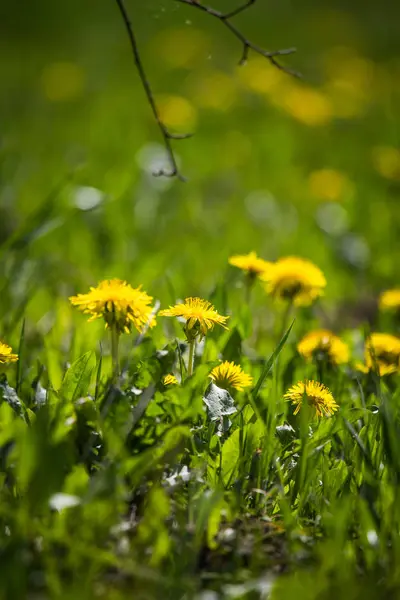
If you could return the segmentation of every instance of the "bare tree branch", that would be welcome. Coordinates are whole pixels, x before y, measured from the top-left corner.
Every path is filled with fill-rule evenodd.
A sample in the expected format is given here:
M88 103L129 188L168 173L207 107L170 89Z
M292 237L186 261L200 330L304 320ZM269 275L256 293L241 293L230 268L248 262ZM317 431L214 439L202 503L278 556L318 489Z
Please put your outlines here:
M133 54L135 64L154 117L159 128L164 141L164 145L167 152L168 158L171 166L170 170L161 169L153 173L154 176L159 177L163 176L168 177L176 177L182 181L186 181L185 177L180 172L174 152L172 147L171 140L181 140L189 137L193 134L175 134L171 133L161 119L152 90L145 71L141 58L137 42L131 21L128 14L123 0L116 0L128 34Z
M239 39L243 46L243 52L239 64L244 65L247 61L250 50L266 58L272 65L286 73L295 77L301 78L301 74L278 63L277 57L291 54L296 52L296 48L291 48L273 51L267 51L249 40L237 27L230 22L231 18L244 11L256 3L257 0L247 0L247 2L235 10L228 13L224 13L206 5L200 3L199 0L175 0L175 1L198 9L221 21L233 34L237 38Z
M235 16L248 8L252 5L256 3L257 0L248 0L245 4L239 7L231 12L224 15L225 19L229 19Z
M149 82L143 65L132 23L129 16L123 0L115 0L117 4L127 31L131 46L135 65L154 117L162 136L170 165L170 170L160 169L152 174L157 177L176 177L182 181L187 181L180 171L172 145L172 140L184 140L193 134L172 134L162 120ZM254 5L257 0L248 0L242 5L228 13L224 13L206 5L200 3L200 0L173 0L198 9L219 20L241 43L243 48L239 65L245 65L251 50L267 59L273 66L290 75L297 77L302 77L299 73L283 65L278 61L277 57L291 54L297 50L293 48L274 51L267 51L249 40L235 25L231 23L231 19Z

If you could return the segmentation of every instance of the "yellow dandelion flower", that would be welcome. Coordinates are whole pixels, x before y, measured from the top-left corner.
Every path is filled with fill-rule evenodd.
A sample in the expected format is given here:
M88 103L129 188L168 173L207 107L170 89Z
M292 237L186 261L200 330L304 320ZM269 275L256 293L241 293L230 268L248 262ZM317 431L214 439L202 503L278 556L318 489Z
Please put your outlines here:
M254 277L258 276L262 274L270 267L272 263L264 260L262 258L258 257L256 253L253 251L246 255L235 255L229 258L229 264L239 268L247 273L250 277Z
M162 95L158 97L158 107L160 112L160 116L162 120L168 127L175 128L178 130L186 128L193 129L197 122L197 111L190 101L183 97L179 96Z
M323 294L323 290L326 285L326 280L321 270L310 261L297 257L284 257L271 264L270 268L260 277L267 282L266 291L273 297L292 301L295 305L302 306L306 306L312 303L315 299Z
M252 386L253 378L249 375L243 372L242 368L234 363L232 362L226 361L213 368L210 374L210 377L217 386L225 389L232 388L242 391L246 387Z
M292 117L309 126L318 126L325 125L331 121L333 117L333 111L331 103L329 99L325 94L318 90L310 87L303 86L293 83L288 85L284 93L277 101Z
M383 292L380 296L379 301L379 305L382 310L400 310L400 289L390 289L392 290L387 290Z
M155 323L150 304L153 299L147 293L141 290L141 285L137 288L132 288L127 282L117 279L103 281L96 287L91 287L89 293L70 297L71 304L80 309L83 313L91 315L89 321L103 317L107 327L115 328L118 333L124 332L129 333L133 325L139 332L143 331L146 325L153 327Z
M317 416L331 416L339 407L329 389L321 383L310 380L301 381L290 388L284 396L287 401L291 401L295 407L294 414L296 415L300 411L303 401L306 401L313 409L314 407Z
M70 101L80 97L84 91L85 81L85 72L78 64L71 62L54 62L45 67L41 77L41 84L42 90L45 96L49 101L56 102Z
M16 362L18 359L18 355L13 353L11 347L4 343L0 341L0 364L5 364L13 362Z
M318 199L329 201L339 201L348 195L352 188L351 183L345 174L334 169L324 168L325 169L315 170L309 175L308 184L311 194Z
M305 335L297 346L297 350L306 360L311 361L313 358L320 357L335 365L347 363L349 360L349 349L346 343L329 330L315 330Z
M398 181L400 180L400 150L394 147L388 146L379 146L372 149L372 161L375 169L380 175L388 179Z
M376 366L380 376L383 376L400 371L400 338L397 337L390 334L380 333L372 333L370 337L367 339L365 347L365 365L368 370L374 370Z
M243 86L257 93L265 95L272 95L281 91L282 85L286 84L285 78L283 73L276 69L270 69L264 58L260 57L254 57L249 59L245 69L244 69L239 66L237 72L237 77Z
M176 385L179 383L177 378L172 374L167 374L163 379L163 383L165 386L172 385Z
M394 373L398 370L398 366L393 364L384 364L377 361L376 364L377 370L380 377L384 377ZM355 369L360 372L367 374L372 371L376 370L375 367L371 365L369 366L359 361L354 364Z
M373 97L373 92L374 86L378 87L376 79L376 67L373 62L360 56L355 55L352 49L341 46L335 47L325 55L324 61L326 65L327 83L325 88L333 104L334 115L340 118L352 118L364 114Z
M359 361L356 361L354 364L354 368L358 371L363 373L367 373L369 372L369 368L366 365Z
M204 337L207 333L216 324L220 325L226 329L228 329L225 324L229 317L219 315L211 303L200 298L194 297L185 298L185 303L169 307L169 309L161 310L159 316L177 317L181 317L186 320L185 331L187 337L189 341L194 340L197 336Z

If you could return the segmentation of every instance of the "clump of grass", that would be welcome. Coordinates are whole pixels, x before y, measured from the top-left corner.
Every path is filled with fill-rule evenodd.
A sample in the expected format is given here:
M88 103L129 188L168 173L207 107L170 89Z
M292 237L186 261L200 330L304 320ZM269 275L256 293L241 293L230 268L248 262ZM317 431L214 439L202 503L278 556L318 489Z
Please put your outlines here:
M247 349L241 312L230 311L230 285L224 286L225 307L192 296L158 314L177 318L182 325L177 340L168 328L175 323L160 319L156 325L151 296L119 280L110 280L70 300L93 319L101 316L111 333L111 345L100 348L85 337L79 315L70 332L85 352L66 364L58 383L53 361L68 359L60 345L34 370L35 349L22 327L19 353L25 358L15 378L12 362L18 357L2 343L4 370L0 384L0 475L0 512L3 558L0 579L4 598L44 597L125 598L133 591L138 598L186 598L213 591L217 597L261 598L267 588L276 600L296 594L301 598L331 598L341 592L346 597L395 597L400 586L400 505L398 499L400 460L399 356L393 332L385 338L368 335L365 343L366 369L360 369L347 344L331 331L311 328L304 304L319 302L325 278L313 264L293 258L261 263L267 271L251 281L272 296L277 318L276 329L283 332L268 357ZM288 310L279 311L279 302L296 310L294 322L288 327ZM133 343L118 348L121 333ZM143 335L132 340L133 327ZM60 343L67 332L60 328Z

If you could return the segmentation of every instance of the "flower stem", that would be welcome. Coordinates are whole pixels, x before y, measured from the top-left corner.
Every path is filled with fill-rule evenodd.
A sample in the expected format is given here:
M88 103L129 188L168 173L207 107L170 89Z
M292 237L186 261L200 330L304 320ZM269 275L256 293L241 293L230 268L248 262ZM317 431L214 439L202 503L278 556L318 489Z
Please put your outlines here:
M279 343L286 331L288 327L289 320L292 313L293 307L293 302L289 301L284 311L282 318L281 327L280 327L277 339L277 343Z
M276 340L276 344L279 344L288 327L289 320L292 314L293 303L291 299L287 304L287 305L282 316L282 320L277 339ZM278 384L280 372L280 357L278 356L276 363L276 374L275 379Z
M325 372L324 366L325 368L324 361L322 360L317 360L317 369L318 381L322 383L324 382L324 370Z
M192 376L193 372L194 359L195 349L195 338L194 338L190 340L189 345L189 353L188 364L187 373L188 377Z
M113 325L110 329L111 337L111 345L112 363L113 379L116 380L119 376L120 372L119 359L119 334L117 330Z
M252 291L254 283L254 277L247 275L245 281L245 303L249 306L250 306L251 298Z

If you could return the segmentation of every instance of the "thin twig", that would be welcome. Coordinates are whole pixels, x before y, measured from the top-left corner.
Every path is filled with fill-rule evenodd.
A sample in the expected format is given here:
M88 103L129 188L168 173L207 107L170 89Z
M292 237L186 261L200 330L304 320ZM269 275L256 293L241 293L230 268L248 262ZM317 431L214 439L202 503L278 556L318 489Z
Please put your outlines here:
M296 51L296 48L291 48L273 51L267 51L249 40L236 26L231 23L230 19L235 16L244 11L256 3L257 0L247 0L247 2L236 9L228 13L224 13L204 4L200 4L199 0L174 0L177 2L196 8L221 21L243 45L243 49L241 58L238 64L244 65L247 61L250 50L260 55L269 60L272 65L282 71L292 76L300 78L301 74L280 64L276 57L292 54Z
M176 177L182 181L186 181L181 173L172 147L171 140L181 140L189 137L193 134L176 134L170 133L168 129L161 119L158 108L155 101L154 96L143 65L132 23L128 14L123 0L115 0L118 6L128 34L133 54L135 64L150 106L157 124L160 130L171 166L170 170L160 169L152 174L157 177L163 176L168 177Z
M143 65L132 23L127 11L123 0L115 0L117 4L127 31L131 46L134 60L140 79L158 127L162 136L170 165L170 171L162 168L152 174L157 177L176 177L182 181L187 181L180 171L172 145L172 140L184 140L193 134L172 134L162 120L149 82ZM302 77L299 73L282 65L278 62L277 57L292 54L297 49L291 48L269 52L249 40L230 20L256 3L257 0L248 0L242 5L228 13L224 13L204 4L200 4L199 0L175 0L175 1L198 9L221 21L241 43L243 47L242 55L239 64L244 65L247 61L250 50L268 59L273 66L286 73L296 77Z
M235 16L241 12L242 12L251 6L251 5L255 4L257 0L248 0L245 4L241 6L229 13L225 13L225 19L229 19Z

